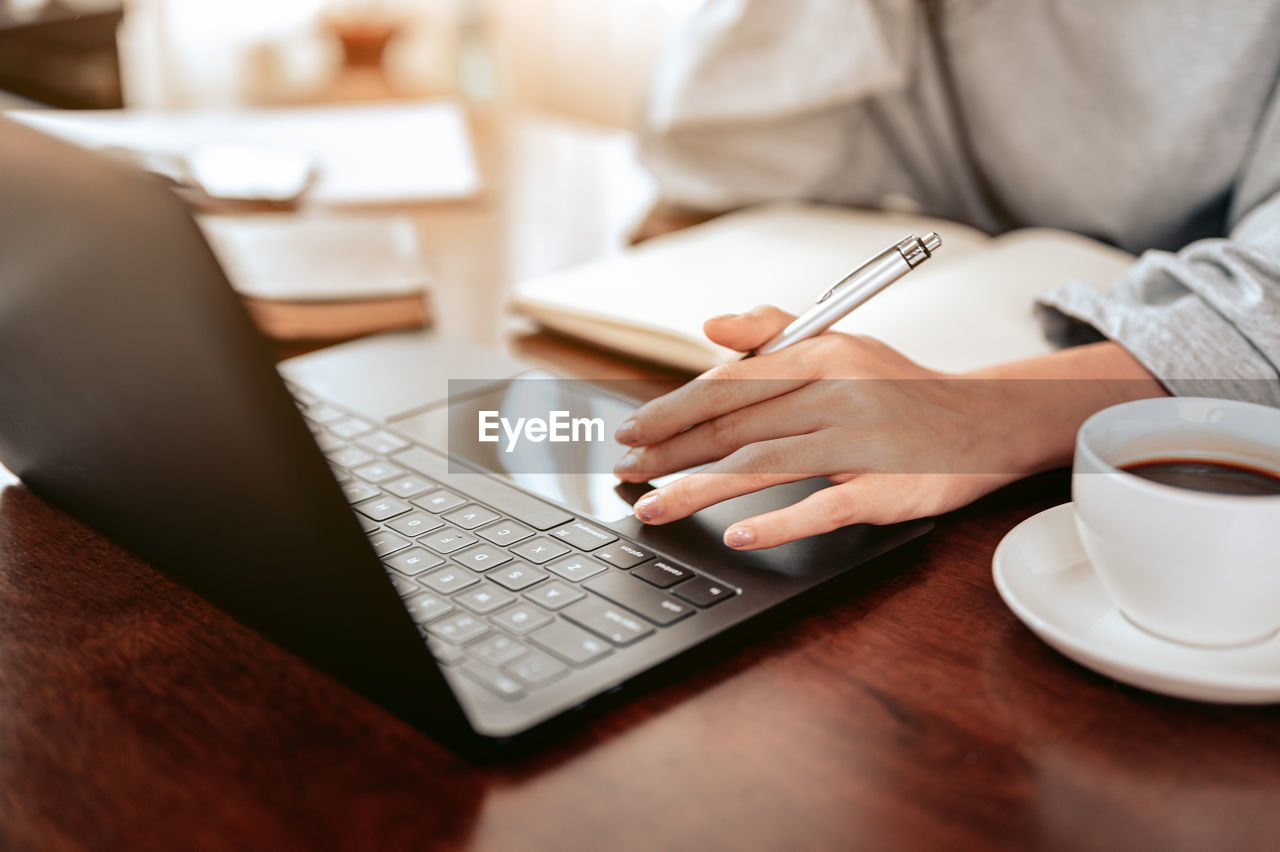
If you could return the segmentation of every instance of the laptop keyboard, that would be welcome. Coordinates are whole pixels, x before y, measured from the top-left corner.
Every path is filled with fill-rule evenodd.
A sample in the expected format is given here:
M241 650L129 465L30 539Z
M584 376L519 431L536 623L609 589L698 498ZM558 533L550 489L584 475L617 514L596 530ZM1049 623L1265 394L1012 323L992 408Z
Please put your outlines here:
M540 503L534 512L504 512L445 486L394 457L417 445L329 404L294 385L288 386L393 584L437 660L505 699L516 700L609 657L615 649L634 645L740 592L595 524Z

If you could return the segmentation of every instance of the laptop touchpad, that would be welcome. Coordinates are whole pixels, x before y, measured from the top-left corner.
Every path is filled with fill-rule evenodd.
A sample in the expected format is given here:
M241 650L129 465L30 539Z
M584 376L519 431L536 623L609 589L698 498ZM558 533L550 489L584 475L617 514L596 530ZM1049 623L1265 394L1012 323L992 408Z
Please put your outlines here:
M629 448L612 440L615 431L634 410L634 404L599 391L586 384L533 372L514 380L494 383L453 382L449 404L435 406L393 422L393 428L450 456L606 523L630 516L631 506L643 487L621 485L611 470ZM657 486L682 474L675 474L654 481ZM466 466L456 465L458 472L466 472Z

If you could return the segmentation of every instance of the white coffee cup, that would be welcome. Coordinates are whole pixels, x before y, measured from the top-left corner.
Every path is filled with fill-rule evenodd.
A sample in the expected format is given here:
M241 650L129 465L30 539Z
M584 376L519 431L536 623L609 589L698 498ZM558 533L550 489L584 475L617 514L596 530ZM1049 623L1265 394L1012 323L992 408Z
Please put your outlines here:
M1119 468L1141 462L1170 459L1193 459L1242 465L1280 474L1280 409L1234 401L1197 398L1158 398L1125 403L1097 412L1081 426L1077 438L1072 484L1077 530L1093 568L1117 606L1136 625L1166 639L1214 648L1258 641L1280 630L1280 496L1218 494L1154 482Z

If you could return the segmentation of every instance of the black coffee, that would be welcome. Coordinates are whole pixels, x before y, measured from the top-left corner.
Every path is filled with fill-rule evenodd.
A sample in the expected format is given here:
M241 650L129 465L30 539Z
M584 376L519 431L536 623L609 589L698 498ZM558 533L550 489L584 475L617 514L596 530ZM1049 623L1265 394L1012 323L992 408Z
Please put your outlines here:
M1169 458L1124 465L1121 469L1138 476L1158 483L1200 491L1224 494L1257 496L1264 495L1280 495L1280 476L1265 470L1227 462Z

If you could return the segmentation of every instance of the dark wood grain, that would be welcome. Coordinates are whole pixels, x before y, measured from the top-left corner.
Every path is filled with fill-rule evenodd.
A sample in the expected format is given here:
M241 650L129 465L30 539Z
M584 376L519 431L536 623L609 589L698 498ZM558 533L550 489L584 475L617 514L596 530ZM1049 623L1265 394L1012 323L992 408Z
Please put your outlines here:
M989 571L995 545L1018 521L1069 498L1067 477L1059 471L1008 488L942 519L924 558L872 587L832 597L710 663L649 690L542 751L494 768L469 765L389 714L272 645L18 485L0 491L0 849L103 849L636 849L1046 848L1253 849L1273 847L1280 823L1280 709L1212 706L1163 698L1117 684L1067 661L1035 638L999 601ZM502 290L525 270L512 241L524 216L520 134L492 127L481 138L491 193L475 205L421 213L447 294L441 321L476 338L502 338L492 322ZM650 380L655 393L679 379L527 332L514 340L516 350L583 375ZM626 228L558 231L543 224L533 232L558 243L529 264L569 263L622 238ZM558 186L567 193L582 183L582 158L568 157ZM580 210L562 220L592 216L589 192Z
M1115 684L1067 661L1035 639L1001 604L990 581L990 556L998 539L1020 519L1067 498L1065 477L1059 473L1013 487L941 520L925 559L870 589L842 596L599 718L552 747L499 768L470 766L367 701L291 657L17 485L0 493L0 845L7 849L342 848L818 848L889 846L1218 849L1259 847L1280 828L1280 716L1274 708L1230 708L1165 699Z

